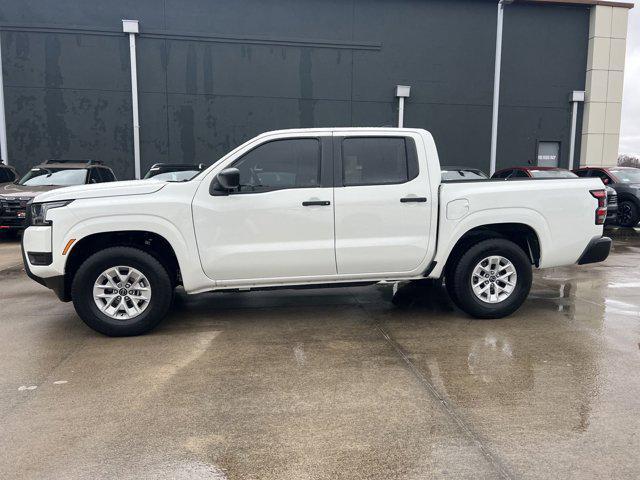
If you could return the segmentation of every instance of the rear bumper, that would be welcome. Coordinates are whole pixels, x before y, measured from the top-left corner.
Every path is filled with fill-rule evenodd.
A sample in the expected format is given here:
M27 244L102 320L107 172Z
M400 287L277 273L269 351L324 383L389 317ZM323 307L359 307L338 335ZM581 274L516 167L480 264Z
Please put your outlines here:
M599 237L591 240L577 262L580 265L601 262L607 258L610 252L612 241L610 237Z

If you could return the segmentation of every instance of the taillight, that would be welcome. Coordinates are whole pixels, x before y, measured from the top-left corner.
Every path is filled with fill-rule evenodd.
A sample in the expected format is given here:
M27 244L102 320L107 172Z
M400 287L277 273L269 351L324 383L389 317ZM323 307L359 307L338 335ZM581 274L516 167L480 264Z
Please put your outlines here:
M607 195L605 190L591 190L590 192L592 196L598 200L598 205L595 212L595 224L599 225L603 225L606 219L607 211L606 199Z

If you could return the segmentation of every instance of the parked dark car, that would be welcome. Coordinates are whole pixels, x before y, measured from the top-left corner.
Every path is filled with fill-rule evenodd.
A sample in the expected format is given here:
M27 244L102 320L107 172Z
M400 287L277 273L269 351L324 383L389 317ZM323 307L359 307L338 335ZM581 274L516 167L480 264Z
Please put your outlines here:
M580 177L597 177L601 178L604 184L611 187L617 192L618 202L618 225L625 227L635 227L640 222L640 169L632 167L582 167L573 171Z
M0 229L11 232L15 232L25 228L26 206L28 202L40 193L63 187L77 185L109 182L117 180L114 174L109 167L103 165L101 161L89 160L48 160L43 163L32 168L19 182L2 185L0 189Z
M493 174L492 178L503 179L507 180L514 179L520 179L531 178L538 179L561 178L575 178L579 175L567 169L556 167L551 167L531 166L529 167L514 167L501 170ZM618 221L618 212L619 208L617 195L616 191L612 188L607 187L607 213L605 225L615 225Z
M441 166L441 177L442 181L471 180L481 180L490 178L484 172L478 169L466 167L458 166Z
M529 167L512 167L500 170L494 173L491 178L496 179L538 178L575 178L575 175L569 170L557 167L527 166Z
M0 162L0 186L7 184L15 183L19 178L18 174L15 169L11 166L6 165Z
M146 179L152 178L156 180L170 181L177 182L190 180L207 167L203 164L186 164L164 163L157 163L152 166L143 178Z

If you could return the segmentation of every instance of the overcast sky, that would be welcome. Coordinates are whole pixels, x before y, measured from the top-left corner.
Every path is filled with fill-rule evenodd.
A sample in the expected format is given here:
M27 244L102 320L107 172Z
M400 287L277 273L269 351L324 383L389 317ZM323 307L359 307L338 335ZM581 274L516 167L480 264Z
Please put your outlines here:
M619 152L632 155L640 156L640 2L636 1L636 7L630 10L628 26L628 32L623 100L621 134Z

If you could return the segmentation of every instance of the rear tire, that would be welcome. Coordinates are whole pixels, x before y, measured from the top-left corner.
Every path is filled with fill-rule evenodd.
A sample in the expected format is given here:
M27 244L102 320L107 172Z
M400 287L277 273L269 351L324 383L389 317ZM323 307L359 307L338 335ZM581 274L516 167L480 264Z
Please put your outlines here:
M636 226L640 220L640 210L636 204L629 200L620 202L618 210L618 224L623 227L632 228Z
M532 284L532 269L530 260L523 250L515 243L501 238L492 238L480 242L472 246L452 265L447 281L447 287L455 304L471 316L484 319L501 318L511 314L519 308L527 297Z
M130 247L112 247L95 253L82 263L75 275L72 283L71 294L76 312L89 327L107 336L130 336L142 334L156 327L167 314L171 305L174 290L168 272L158 260L144 251ZM102 300L101 295L108 298Z

